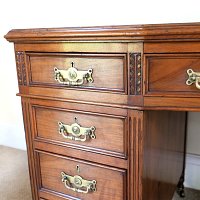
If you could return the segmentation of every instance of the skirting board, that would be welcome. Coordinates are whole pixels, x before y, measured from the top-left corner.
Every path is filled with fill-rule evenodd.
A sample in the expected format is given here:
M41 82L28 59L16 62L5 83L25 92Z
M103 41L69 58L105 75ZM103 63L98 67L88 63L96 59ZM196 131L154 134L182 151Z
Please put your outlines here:
M200 155L188 154L186 154L186 165L185 184L184 182L185 187L191 188L195 189L200 190Z

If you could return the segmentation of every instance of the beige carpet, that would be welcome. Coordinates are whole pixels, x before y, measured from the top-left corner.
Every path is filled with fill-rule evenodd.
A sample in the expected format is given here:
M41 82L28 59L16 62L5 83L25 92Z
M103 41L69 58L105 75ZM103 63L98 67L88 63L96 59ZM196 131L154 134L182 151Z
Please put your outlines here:
M177 193L175 193L173 200L200 200L200 191L188 188L185 188L185 196L186 194L185 198L183 198L179 197Z
M25 151L20 150L7 147L3 146L0 146L0 200L32 200L31 193L29 178L28 171L27 156ZM186 189L186 197L184 198L180 198L176 193L174 196L173 200L200 200L200 191L190 190L192 189Z
M2 146L0 146L0 200L32 200L30 186L28 171L28 168L26 151L19 150Z

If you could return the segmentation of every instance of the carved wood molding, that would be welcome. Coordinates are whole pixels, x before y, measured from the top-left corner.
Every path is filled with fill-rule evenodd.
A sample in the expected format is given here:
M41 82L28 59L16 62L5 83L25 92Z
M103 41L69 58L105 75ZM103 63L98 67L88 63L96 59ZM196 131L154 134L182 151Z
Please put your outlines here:
M16 52L16 64L17 68L18 84L21 85L27 85L26 71L25 66L25 59L24 52Z
M130 53L129 55L129 59L130 75L129 79L130 83L130 94L133 95L141 95L142 93L142 74L141 57L141 53Z
M25 42L48 41L67 41L71 40L84 41L92 41L96 40L102 41L109 40L118 40L116 41L123 40L129 40L133 41L134 40L138 41L138 40L142 41L149 40L159 41L164 40L175 40L173 41L182 40L188 40L200 39L200 27L199 23L186 23L178 24L174 23L172 24L160 24L152 25L154 24L144 25L137 25L115 26L109 26L87 27L53 28L31 29L14 29L8 32L5 37L8 41L17 42L21 41Z
M130 159L129 164L129 182L130 184L129 199L138 200L142 200L142 187L143 159L142 161L143 155L143 121L144 113L145 112L141 111L131 110L133 111L129 111L129 138L130 136L129 145L129 155Z
M39 199L37 189L36 191L37 186L37 182L36 184L37 179L36 176L34 168L35 170L36 168L34 162L34 158L33 143L31 140L32 136L31 121L30 103L30 102L29 98L25 98L23 97L21 101L22 103L22 111L24 123L24 128L26 135L26 140L27 150L29 166L30 180L31 187L32 191L32 196L34 200L38 200Z

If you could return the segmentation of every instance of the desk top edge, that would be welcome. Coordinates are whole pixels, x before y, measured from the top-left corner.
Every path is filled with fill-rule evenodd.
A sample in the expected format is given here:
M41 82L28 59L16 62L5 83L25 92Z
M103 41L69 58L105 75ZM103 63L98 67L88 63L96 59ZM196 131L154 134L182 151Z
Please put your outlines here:
M5 36L6 39L11 42L20 42L35 41L33 42L42 41L66 41L70 40L77 41L98 41L105 40L105 41L109 40L113 41L118 40L138 40L142 41L149 40L155 40L153 41L160 40L200 40L200 22L195 23L188 23L156 24L134 25L110 26L101 26L79 27L57 28L47 28L25 29L14 29L8 32Z

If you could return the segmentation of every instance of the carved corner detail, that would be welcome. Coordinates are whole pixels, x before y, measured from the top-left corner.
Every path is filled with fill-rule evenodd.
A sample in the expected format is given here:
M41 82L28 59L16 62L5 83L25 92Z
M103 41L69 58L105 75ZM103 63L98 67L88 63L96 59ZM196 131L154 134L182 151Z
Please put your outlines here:
M142 93L142 64L141 59L142 61L141 54L142 53L130 53L129 55L129 59L130 75L129 80L130 90L130 94L133 95L141 95Z
M25 59L24 52L16 52L16 65L17 69L18 83L20 85L27 85L26 71L25 64Z

